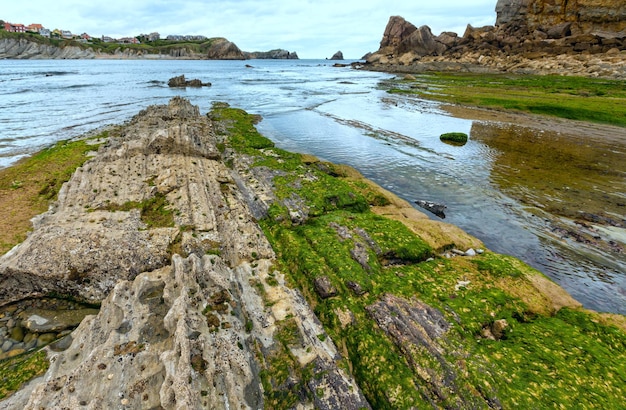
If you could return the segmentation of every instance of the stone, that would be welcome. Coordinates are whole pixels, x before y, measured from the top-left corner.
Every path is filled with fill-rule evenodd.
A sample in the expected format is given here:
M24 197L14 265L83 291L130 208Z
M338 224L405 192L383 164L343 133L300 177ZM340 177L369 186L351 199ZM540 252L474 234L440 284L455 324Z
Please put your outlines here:
M327 276L321 276L314 279L314 286L317 293L322 299L326 299L337 295L337 290L332 284Z
M13 342L12 342L9 340L5 340L2 345L1 348L3 352L8 352L11 348L13 346Z
M491 332L496 340L500 340L504 337L506 328L509 326L507 321L504 319L495 320L491 327Z
M366 292L359 283L352 281L346 281L346 285L355 295L360 296L364 295Z
M56 339L57 335L54 333L43 333L38 337L37 342L38 347L40 347L48 344Z
M24 339L24 331L22 327L20 326L16 326L11 330L10 334L10 338L17 342L22 342Z
M473 257L471 256L476 256L477 254L475 250L471 248L467 250L464 255L466 256Z
M211 83L204 83L198 79L186 80L185 76L184 74L179 76L170 78L168 81L168 86L171 87L177 88L192 87L196 87L211 86Z
M445 218L445 211L447 207L445 204L436 203L431 201L423 200L418 200L414 202L421 207L429 211L435 215L443 219Z

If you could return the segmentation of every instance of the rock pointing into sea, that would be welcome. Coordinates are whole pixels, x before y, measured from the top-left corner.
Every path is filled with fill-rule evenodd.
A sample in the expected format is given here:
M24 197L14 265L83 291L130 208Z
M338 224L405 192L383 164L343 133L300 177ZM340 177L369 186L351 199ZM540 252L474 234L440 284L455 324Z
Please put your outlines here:
M44 377L33 381L31 394L14 396L6 406L17 409L66 408L256 409L265 407L264 392L273 387L277 394L293 394L296 408L357 409L370 407L352 376L338 365L343 358L300 293L286 286L281 274L275 271L275 253L260 229L242 192L252 191L245 178L225 165L216 146L218 139L210 119L184 99L176 97L167 105L150 107L134 117L119 136L112 139L64 185L57 204L37 221L34 231L25 242L0 259L0 304L50 291L102 302L100 312L83 320L64 346L49 352L51 365ZM291 374L286 384L272 386L266 377L269 364L296 360L292 366L309 370ZM145 219L146 207L131 209L130 204L147 204L159 198L165 201L159 212L168 215L164 208L178 210L161 222ZM29 314L26 326L36 332L54 321L48 311ZM289 323L290 339L286 341L277 335ZM298 385L298 393L289 392Z

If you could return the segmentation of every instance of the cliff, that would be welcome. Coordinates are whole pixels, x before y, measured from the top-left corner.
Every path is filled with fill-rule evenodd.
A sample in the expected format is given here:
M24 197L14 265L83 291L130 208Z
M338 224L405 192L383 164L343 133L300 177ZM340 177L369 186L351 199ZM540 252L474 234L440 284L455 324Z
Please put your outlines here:
M529 33L538 30L544 31L560 25L568 25L572 35L576 35L592 33L613 33L610 35L626 37L626 4L620 0L512 0L499 0L496 6L497 17L496 26L513 25L527 26Z
M105 43L98 46L88 46L72 42L56 43L42 37L33 35L22 35L11 33L0 33L0 59L135 59L177 59L242 60L246 58L244 54L235 44L224 38L213 38L201 44L173 44L165 46L151 47Z
M378 51L367 58L368 63L384 66L413 66L415 70L398 69L402 71L437 70L452 71L504 71L551 74L573 74L621 78L626 77L626 4L617 0L595 1L587 0L573 1L549 0L499 0L496 5L497 20L495 25L476 28L469 25L462 35L446 32L434 36L428 26L417 27L398 16L391 17L386 28Z

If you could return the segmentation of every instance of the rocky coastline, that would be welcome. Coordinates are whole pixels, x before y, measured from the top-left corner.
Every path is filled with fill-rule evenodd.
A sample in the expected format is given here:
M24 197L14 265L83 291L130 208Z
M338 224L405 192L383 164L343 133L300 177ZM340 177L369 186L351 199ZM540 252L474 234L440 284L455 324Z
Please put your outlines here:
M135 48L121 45L112 51L107 51L76 44L70 44L59 46L54 45L42 39L35 40L31 37L23 37L13 36L11 37L0 38L0 59L130 59L165 60L169 59L184 60L235 60L258 59L298 59L297 53L279 49L262 52L244 52L234 43L224 38L211 39L209 47L201 51L186 45L169 47L163 49L155 48Z
M25 343L36 352L47 342L44 374L0 404L9 409L69 407L104 408L291 408L299 406L327 409L441 405L505 407L512 402L535 403L524 383L538 383L542 392L551 374L541 371L512 389L501 375L515 373L516 362L494 360L504 349L528 366L542 360L533 353L522 353L527 345L542 346L541 355L556 359L568 393L556 401L596 400L576 393L577 382L569 378L591 363L622 372L626 323L622 317L585 311L557 285L517 260L488 252L480 242L455 227L426 217L412 206L360 176L355 170L280 150L254 130L255 117L218 103L207 116L178 96L167 105L149 107L111 135L94 156L74 173L49 211L34 220L34 230L24 242L0 258L0 321L11 360L29 355ZM39 336L26 321L41 321L46 304L63 303L66 310L81 310L79 304L40 298L48 294L99 305L70 334L71 324ZM570 346L562 346L564 334L590 349L601 347L609 356L579 355L580 362L568 360ZM616 379L598 388L606 406L621 399L622 383ZM602 375L591 372L579 377L582 383L595 385ZM540 339L533 336L547 322Z

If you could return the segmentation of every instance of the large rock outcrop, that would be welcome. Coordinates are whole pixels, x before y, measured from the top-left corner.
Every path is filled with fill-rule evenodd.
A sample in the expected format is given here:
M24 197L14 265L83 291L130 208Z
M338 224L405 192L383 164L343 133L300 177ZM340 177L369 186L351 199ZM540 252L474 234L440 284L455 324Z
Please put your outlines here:
M296 52L289 52L288 50L280 49L276 49L268 51L262 52L263 51L247 52L243 52L246 59L299 59L299 58Z
M391 17L386 28L378 51L366 58L368 63L392 66L406 66L419 64L423 70L483 71L488 70L590 75L623 78L626 74L626 56L619 51L626 50L626 5L620 0L581 0L577 1L555 0L499 0L496 5L497 19L495 26L475 27L468 25L462 36L446 32L435 37L428 26L417 27L398 16ZM539 65L531 61L544 57L571 56L566 63L547 61ZM602 62L591 61L593 55L603 55ZM609 65L601 69L599 65Z
M246 59L244 55L237 45L223 38L219 38L214 40L209 49L207 53L207 58L211 60L241 60Z
M256 222L245 196L247 180L222 162L211 120L183 98L175 98L166 106L149 107L134 118L119 138L113 138L64 185L57 204L37 221L34 232L27 240L0 260L0 302L4 302L52 291L103 302L98 316L88 316L71 335L71 345L61 352L51 352L51 367L43 378L34 382L32 394L17 395L0 407L15 409L65 408L109 408L263 408L268 389L274 388L278 395L293 394L301 408L370 408L352 377L336 365L342 357L299 292L286 286L281 274L274 269L275 254ZM286 385L272 386L264 382L270 362L293 368ZM175 210L165 221L147 220L145 204L159 197L166 202L152 208L163 217ZM288 331L289 339L278 337Z

